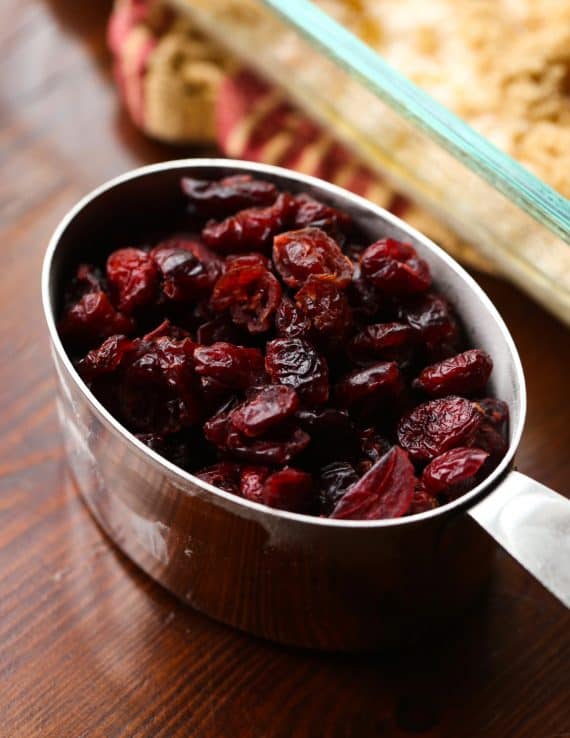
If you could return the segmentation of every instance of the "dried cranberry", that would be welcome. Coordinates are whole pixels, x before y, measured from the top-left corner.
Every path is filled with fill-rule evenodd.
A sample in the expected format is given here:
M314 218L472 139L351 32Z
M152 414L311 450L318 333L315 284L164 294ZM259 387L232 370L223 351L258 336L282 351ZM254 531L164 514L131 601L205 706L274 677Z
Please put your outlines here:
M336 231L345 232L351 229L352 221L350 215L331 206L326 205L306 194L299 194L294 197L297 207L294 222L294 226L299 229L311 226L320 228L330 233L335 233Z
M300 230L283 233L274 239L273 252L273 260L277 270L285 283L290 287L301 287L309 277L321 280L329 281L340 287L346 287L351 280L353 269L352 262L344 255L336 242L321 229L308 227Z
M181 183L182 190L189 199L192 211L200 216L209 217L222 217L246 207L268 205L275 201L277 194L277 189L272 183L262 180L253 179L250 175L235 175L217 181L201 180L189 177L182 178Z
M264 504L263 495L263 489L265 481L271 472L268 467L256 466L246 466L241 470L240 485L240 493L244 498L257 503Z
M358 481L360 476L349 462L337 461L329 464L322 468L320 474L320 496L321 512L326 516L330 515L348 489Z
M341 289L332 283L310 278L302 288L295 295L296 306L307 319L310 326L310 337L318 345L322 347L331 347L336 346L343 342L349 330L352 320L351 313L347 298Z
M400 242L393 239L383 239L371 245L361 254L360 261L362 276L387 295L402 296L424 292L430 287L431 277L428 264L418 256L414 248L409 244Z
M292 512L303 513L310 512L315 500L315 492L312 479L308 473L292 468L287 467L270 475L265 481L262 494L264 503L270 507Z
M484 351L477 349L471 349L424 369L413 383L413 387L422 391L434 397L439 397L449 394L473 394L484 389L489 379L493 364L489 355Z
M64 340L69 344L79 347L92 347L99 341L115 334L131 334L135 328L135 324L131 318L115 310L106 293L101 291L86 293L74 304L65 311L59 324L59 330Z
M320 356L311 344L299 337L289 339L275 339L267 344L265 367L273 383L286 385L296 390L303 401L309 404L324 404L328 399L329 393L328 368L325 359Z
M448 338L457 334L457 324L448 301L442 295L429 294L398 304L398 317L416 330L425 342L443 342Z
M281 434L280 438L264 439L248 439L237 431L227 427L222 427L222 421L218 418L214 417L204 425L204 431L207 439L231 456L250 463L276 465L284 465L306 448L310 441L310 436L299 429L294 429L286 434Z
M213 309L217 311L229 310L232 320L238 325L245 328L251 333L255 334L267 331L271 326L274 314L281 300L282 290L280 283L272 273L264 267L258 266L249 267L231 265L215 284L210 303Z
M194 357L196 364L196 372L199 376L212 378L229 387L242 390L259 382L263 374L263 355L259 349L247 348L223 342L217 342L209 346L197 346L194 352Z
M352 338L349 347L350 355L355 359L360 361L378 358L395 360L409 358L410 352L416 342L416 333L410 326L396 322L370 324Z
M443 495L448 499L453 499L465 493L477 485L481 478L481 472L489 456L487 452L477 448L458 447L443 453L432 460L423 471L422 478L426 491L433 495Z
M248 438L235 427L232 422L232 414L235 408L235 403L231 400L204 424L204 433L206 438L221 450L238 459L255 464L283 465L300 453L307 447L310 441L310 436L299 428L287 428L282 431L278 429L271 438L257 439Z
M105 340L100 347L91 350L82 360L78 362L78 370L81 375L87 382L115 372L128 361L129 357L132 356L135 350L135 343L129 339L122 335L115 335Z
M147 252L134 248L125 248L114 251L108 258L106 268L108 280L117 297L118 308L124 312L129 313L148 304L154 299L158 284L158 270Z
M402 378L396 362L378 362L364 369L359 369L348 374L336 387L336 396L340 404L345 407L349 407L398 394L403 387Z
M399 443L415 461L428 461L454 447L468 445L475 435L483 419L483 415L474 403L461 397L451 396L430 401L419 405L400 419L397 430Z
M283 385L271 385L261 389L255 396L235 410L231 416L231 424L246 436L255 438L263 435L275 427L280 425L294 414L300 404L296 392L292 389Z
M209 221L202 231L202 237L206 245L218 252L224 252L263 251L269 246L273 237L287 226L294 213L294 202L292 196L287 194L281 194L272 206L264 208L252 208L241 211L220 222Z
M294 302L289 297L283 296L276 312L275 319L275 325L278 336L286 338L307 337L311 327L310 320Z
M166 337L161 337L151 342L140 342L137 347L137 357L125 370L121 384L120 401L121 414L130 428L140 432L172 433L196 423L201 419L202 407L197 381L195 377L193 356L194 344L189 339L177 340Z
M413 497L416 482L413 466L406 452L395 445L363 476L343 495L333 510L331 517L339 519L362 519L367 520L400 517L408 511Z
M185 239L170 239L159 244L152 249L151 256L161 272L163 279L163 292L171 300L184 302L195 301L209 294L221 270L219 260L202 243Z
M203 469L195 474L196 476L206 482L227 492L238 495L240 492L239 467L233 463L226 462L222 462Z
M227 449L231 455L250 463L276 465L281 466L289 462L307 448L310 442L310 436L300 429L295 428L280 435L276 438L269 438L250 440L238 433L229 433Z

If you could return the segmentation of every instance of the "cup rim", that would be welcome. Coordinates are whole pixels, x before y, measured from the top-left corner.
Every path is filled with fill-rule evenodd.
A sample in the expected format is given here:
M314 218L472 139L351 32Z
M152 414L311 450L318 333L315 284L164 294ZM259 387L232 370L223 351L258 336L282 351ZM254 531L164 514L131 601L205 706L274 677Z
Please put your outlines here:
M368 529L410 525L466 509L491 492L510 469L520 442L525 422L527 405L525 380L521 361L514 341L500 314L484 291L457 261L423 234L390 212L360 196L318 178L281 167L234 159L210 158L190 158L173 160L136 168L108 180L85 195L63 216L53 232L44 255L41 278L42 305L53 351L78 390L102 423L120 436L142 457L149 459L174 481L181 492L190 493L187 487L188 483L204 492L212 494L222 502L242 511L304 524L347 529ZM62 237L68 227L89 204L108 191L131 180L175 169L188 170L202 168L218 168L225 174L232 170L294 180L339 197L365 208L373 215L399 228L420 242L437 258L445 262L477 296L495 321L508 348L516 379L520 413L512 434L507 452L495 470L472 490L453 501L432 510L409 516L376 520L349 520L325 518L281 510L250 501L220 489L175 465L147 446L121 424L96 398L78 374L64 348L57 329L51 298L51 287L53 260Z

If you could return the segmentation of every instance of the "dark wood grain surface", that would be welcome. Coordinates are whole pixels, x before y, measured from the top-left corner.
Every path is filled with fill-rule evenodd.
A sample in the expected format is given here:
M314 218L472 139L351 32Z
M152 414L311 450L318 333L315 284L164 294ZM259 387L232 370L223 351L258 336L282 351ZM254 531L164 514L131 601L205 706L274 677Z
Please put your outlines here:
M146 141L130 124L116 102L104 40L104 24L109 2L0 0L0 154L3 172L0 181L0 411L0 736L8 738L99 736L198 736L202 738L291 738L405 736L559 738L570 735L570 620L565 610L505 554L500 552L489 596L439 642L427 642L410 654L352 658L300 652L261 642L212 622L186 608L143 575L110 544L90 518L67 475L56 416L55 385L39 301L39 269L49 234L68 206L97 183L132 166L177 156L181 153ZM519 346L526 371L530 403L527 427L518 459L521 470L568 495L570 491L569 331L509 285L481 276L480 281L502 311Z

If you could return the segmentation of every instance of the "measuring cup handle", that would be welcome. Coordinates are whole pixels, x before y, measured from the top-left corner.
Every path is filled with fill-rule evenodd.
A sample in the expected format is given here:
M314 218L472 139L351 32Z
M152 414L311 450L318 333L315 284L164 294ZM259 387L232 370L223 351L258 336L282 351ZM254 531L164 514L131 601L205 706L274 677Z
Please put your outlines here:
M511 471L493 492L469 510L469 514L511 555L554 595L570 609L570 500L519 472Z

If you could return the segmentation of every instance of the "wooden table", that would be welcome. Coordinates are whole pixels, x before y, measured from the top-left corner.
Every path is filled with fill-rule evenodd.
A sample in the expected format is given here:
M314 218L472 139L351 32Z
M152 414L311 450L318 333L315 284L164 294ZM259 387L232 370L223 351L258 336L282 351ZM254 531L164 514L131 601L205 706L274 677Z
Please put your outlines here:
M288 650L238 634L189 610L142 574L112 546L92 521L68 478L58 428L54 398L55 386L39 302L39 270L47 238L59 218L75 200L99 182L133 166L180 154L148 142L132 127L116 102L104 42L104 24L109 2L3 0L0 6L1 232L0 535L0 735L4 738L103 736L198 736L202 738L290 738L408 736L552 738L570 735L570 620L562 607L502 552L489 596L439 643L427 643L410 656L342 657ZM495 279L480 279L504 315L520 348L528 380L530 405L527 429L519 455L520 469L566 494L570 492L570 406L568 378L570 344L568 331L515 289Z

